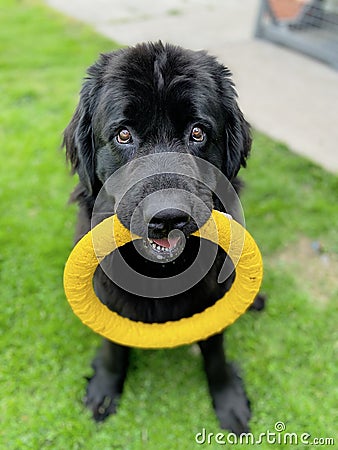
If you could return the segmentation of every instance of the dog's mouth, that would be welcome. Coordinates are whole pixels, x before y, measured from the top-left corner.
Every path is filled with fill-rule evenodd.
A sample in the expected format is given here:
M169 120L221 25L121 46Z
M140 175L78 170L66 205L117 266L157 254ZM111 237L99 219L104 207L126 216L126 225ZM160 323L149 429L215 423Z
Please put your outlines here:
M183 232L179 230L172 230L167 237L161 238L149 238L143 239L143 245L146 255L150 259L154 261L161 262L168 262L172 261L178 257L183 251L185 247L186 239Z

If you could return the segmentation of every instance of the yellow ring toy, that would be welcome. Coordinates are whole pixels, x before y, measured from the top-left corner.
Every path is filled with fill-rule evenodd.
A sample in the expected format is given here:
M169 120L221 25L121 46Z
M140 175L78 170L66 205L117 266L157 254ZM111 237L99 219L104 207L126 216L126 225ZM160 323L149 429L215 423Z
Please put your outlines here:
M64 270L64 287L67 298L74 312L83 322L97 333L112 341L125 346L148 348L167 348L192 343L206 338L221 331L232 323L247 310L258 292L262 281L263 269L261 254L253 238L241 225L217 211L213 210L211 216L205 225L193 234L216 243L226 251L236 266L236 276L230 290L213 305L190 317L164 323L146 323L134 321L124 317L108 309L97 297L94 291L92 279L96 269L101 260L117 248L139 237L133 235L121 224L116 215L110 217L101 222L82 238L74 248L69 257Z

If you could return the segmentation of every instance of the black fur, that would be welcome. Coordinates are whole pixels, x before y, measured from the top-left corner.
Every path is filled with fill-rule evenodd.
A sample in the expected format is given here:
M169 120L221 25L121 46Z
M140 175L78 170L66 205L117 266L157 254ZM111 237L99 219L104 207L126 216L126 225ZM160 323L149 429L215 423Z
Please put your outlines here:
M229 70L204 52L196 52L160 43L140 45L104 55L90 68L82 89L78 106L73 117L64 134L67 157L81 181L72 197L80 206L76 242L91 228L91 218L95 201L102 186L108 178L127 163L149 154L163 154L164 159L170 153L198 156L214 165L239 189L236 176L241 166L245 166L251 145L250 128L236 102L236 95ZM158 288L157 279L174 276L189 267L198 249L197 239L188 236L207 219L212 208L224 210L223 206L213 192L197 181L192 181L183 176L171 174L152 177L134 185L117 206L115 196L106 196L101 206L102 211L116 212L125 226L131 227L130 219L142 200L154 192L174 187L198 196L208 206L204 212L178 194L178 199L200 223L187 219L180 226L187 239L186 248L174 263L159 264L143 258L130 243L121 248L122 257L137 272L152 276L155 280L147 287L155 293ZM111 281L100 267L96 272L94 284L97 295L109 308L130 319L148 322L163 322L189 316L210 306L230 288L235 276L235 272L223 283L217 283L217 276L225 258L225 253L208 243L206 252L216 251L217 255L212 267L197 285L182 293L159 299L151 297L146 298L127 292ZM233 367L225 361L222 334L200 343L213 402L222 427L240 433L248 430L250 408L241 380ZM96 374L89 380L86 401L96 420L102 420L115 411L127 371L129 349L106 341L93 364ZM144 219L148 213L143 205L136 221L135 230L139 235L160 238L167 223L160 223L161 228ZM190 132L195 125L204 129L206 137L202 143L191 140ZM121 128L131 131L133 141L127 144L119 144L116 137ZM119 255L112 255L110 262L118 276L121 261ZM206 176L192 159L190 170L197 178ZM125 180L133 178L133 166L126 169Z

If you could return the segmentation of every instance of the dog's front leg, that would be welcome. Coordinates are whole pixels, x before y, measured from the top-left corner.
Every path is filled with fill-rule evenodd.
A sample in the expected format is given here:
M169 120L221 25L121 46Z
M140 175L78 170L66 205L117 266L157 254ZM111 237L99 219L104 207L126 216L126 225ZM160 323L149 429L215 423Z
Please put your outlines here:
M92 362L92 366L95 372L93 376L88 379L88 383L85 401L86 406L93 412L93 418L97 421L103 421L111 414L115 414L118 401L121 395L128 368L130 348L119 345L105 339L102 346L97 355Z
M249 431L248 424L251 415L250 408L250 404L245 392L243 382L234 367L226 361L223 345L223 334L218 334L198 343L202 353L210 392L217 417L222 428L227 429L239 435L240 434Z

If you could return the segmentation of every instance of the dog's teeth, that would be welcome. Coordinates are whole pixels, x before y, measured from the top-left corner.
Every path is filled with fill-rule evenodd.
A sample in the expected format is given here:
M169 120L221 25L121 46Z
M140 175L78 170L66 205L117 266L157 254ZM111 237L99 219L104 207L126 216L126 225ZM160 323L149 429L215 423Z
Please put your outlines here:
M165 253L169 253L171 252L171 248L169 247L165 247L158 244L153 240L148 238L148 242L152 249L157 251L158 252Z

